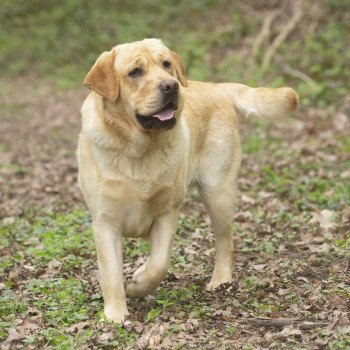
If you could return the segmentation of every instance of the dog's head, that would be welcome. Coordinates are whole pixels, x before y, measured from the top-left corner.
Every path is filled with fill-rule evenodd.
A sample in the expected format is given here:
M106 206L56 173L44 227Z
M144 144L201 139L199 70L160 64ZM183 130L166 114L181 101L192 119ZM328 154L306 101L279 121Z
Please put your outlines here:
M112 103L121 104L129 117L133 119L145 129L170 129L175 125L177 113L181 104L180 84L186 88L187 84L183 64L178 54L169 50L159 39L145 39L145 40L116 46L110 51L102 53L85 78L84 84Z

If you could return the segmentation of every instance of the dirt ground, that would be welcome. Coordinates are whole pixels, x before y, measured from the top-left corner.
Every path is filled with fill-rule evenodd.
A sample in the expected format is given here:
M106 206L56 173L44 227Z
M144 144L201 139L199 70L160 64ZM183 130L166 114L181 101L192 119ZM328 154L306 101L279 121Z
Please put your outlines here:
M75 153L80 125L80 110L82 102L87 93L84 89L58 93L48 84L40 84L36 81L26 79L16 81L6 94L2 95L0 102L2 106L0 131L1 137L1 146L0 150L1 162L1 182L2 188L0 200L0 218L22 215L29 206L43 208L48 206L61 210L67 209L75 204L82 205L82 198L77 183L77 165ZM20 95L16 92L21 89Z
M88 328L90 336L73 346L61 347L50 342L44 330L52 326L44 314L17 313L15 325L8 328L8 334L3 337L3 348L74 348L208 349L350 349L350 262L350 212L349 208L350 150L349 146L350 122L348 105L338 110L302 109L293 120L267 125L260 121L241 121L244 156L239 184L239 199L234 217L235 267L233 284L224 286L211 294L203 290L209 280L214 258L213 244L214 240L206 214L194 191L184 205L170 271L159 292L144 300L128 301L131 315L121 329L99 321L98 313L102 303L96 276L95 253L72 252L86 260L85 268L62 270L66 259L53 256L50 262L39 264L42 272L17 272L27 266L36 267L25 245L13 240L13 244L0 244L3 259L23 249L22 260L3 270L1 289L9 288L29 305L33 302L26 287L32 280L65 278L70 275L83 283L88 304L98 298L98 306L81 322L75 321L61 329L66 338L70 339L82 335ZM1 96L0 151L0 216L3 226L14 225L19 220L44 214L47 209L63 214L86 209L77 185L77 166L75 153L80 124L80 107L87 92L84 88L65 92L58 92L50 85L26 78L18 81ZM145 259L143 252L135 252L136 243L132 242L126 253L125 270L128 277ZM23 321L31 325L31 335L38 335L32 344L23 340L31 338L23 329ZM52 261L58 261L56 270ZM170 294L174 289L179 295Z

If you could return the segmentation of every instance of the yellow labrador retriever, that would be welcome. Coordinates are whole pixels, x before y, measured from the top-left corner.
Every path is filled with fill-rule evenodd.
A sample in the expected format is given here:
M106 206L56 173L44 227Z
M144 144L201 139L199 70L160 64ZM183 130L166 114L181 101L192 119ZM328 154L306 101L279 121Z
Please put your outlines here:
M223 283L232 281L232 263L233 247L231 233L231 222L240 162L240 141L236 114L277 117L295 111L298 103L297 94L290 88L250 88L244 85L229 83L218 84L189 81L185 78L184 67L178 54L169 50L158 38L145 40L116 46L111 51L102 53L85 78L84 84L92 90L82 106L82 128L79 144L79 175L80 185L93 220L93 229L97 251L100 279L104 301L104 311L108 319L121 323L127 314L126 296L141 297L153 292L165 277L168 267L181 204L191 181L196 183L209 215L216 238L216 254L214 271L206 290L212 290ZM133 274L133 282L124 289L123 276L122 236L148 238L151 246L150 256L146 263Z

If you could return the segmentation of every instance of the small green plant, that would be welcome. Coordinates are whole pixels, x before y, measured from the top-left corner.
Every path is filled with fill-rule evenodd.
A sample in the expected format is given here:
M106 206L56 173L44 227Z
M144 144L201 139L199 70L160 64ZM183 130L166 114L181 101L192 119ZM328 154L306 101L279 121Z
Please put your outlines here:
M11 290L6 288L1 292L0 297L0 313L1 317L0 322L0 339L4 338L7 334L7 330L14 327L14 321L16 318L20 318L26 315L28 308L18 296Z
M88 296L84 293L82 284L77 280L71 278L65 279L59 278L57 279L34 280L28 285L27 289L31 294L34 301L34 305L41 311L47 322L53 325L60 326L68 326L80 321L87 319L89 309Z

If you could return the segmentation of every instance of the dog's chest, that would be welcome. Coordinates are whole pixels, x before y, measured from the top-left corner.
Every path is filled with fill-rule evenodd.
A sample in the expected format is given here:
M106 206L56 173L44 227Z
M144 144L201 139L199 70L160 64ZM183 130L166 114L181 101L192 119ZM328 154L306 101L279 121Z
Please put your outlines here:
M124 203L122 211L123 211L123 234L126 236L148 236L152 223L156 218L167 213L168 213L178 207L181 203L185 194L184 192L168 184L161 185L148 182L140 183L137 186L133 185L132 195L129 191L128 199Z
M167 153L162 149L155 149L154 151L145 153L142 157L132 157L128 156L127 152L116 152L112 150L104 150L104 153L97 150L96 155L100 161L103 168L103 171L106 175L108 172L108 177L117 177L124 176L128 178L136 180L154 182L167 173L171 169L177 168L182 158L180 150L176 150L176 152L171 152ZM147 192L152 191L152 188L146 185L141 189L147 196Z

